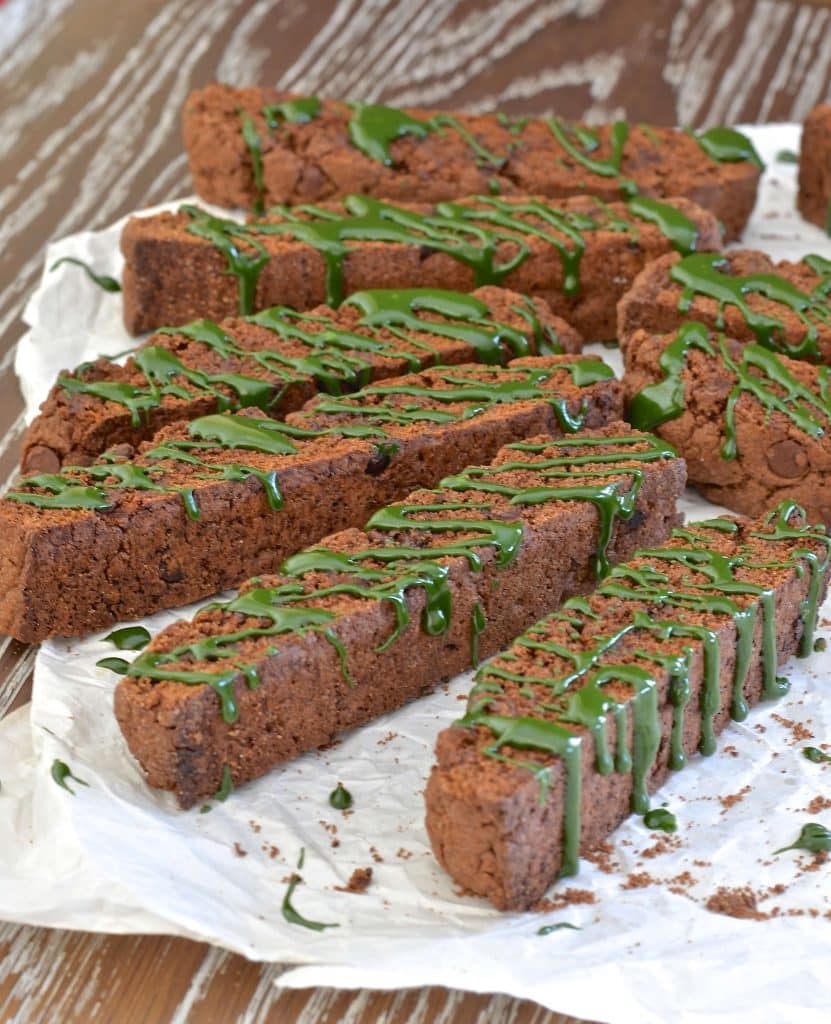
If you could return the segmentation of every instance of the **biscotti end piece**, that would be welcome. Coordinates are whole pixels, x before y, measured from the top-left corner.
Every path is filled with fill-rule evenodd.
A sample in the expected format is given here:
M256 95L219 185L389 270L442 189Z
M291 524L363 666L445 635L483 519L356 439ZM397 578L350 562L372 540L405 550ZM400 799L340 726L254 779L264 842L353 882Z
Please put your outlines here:
M640 328L655 334L668 333L690 319L700 321L742 343L754 342L794 358L831 365L831 305L828 294L831 283L831 261L814 253L797 262L781 261L775 264L767 254L754 250L733 250L722 253L695 253L680 258L676 253L663 256L647 265L618 304L618 336L624 353L632 334Z
M675 447L687 462L690 482L707 498L744 515L757 516L787 498L802 505L810 522L822 522L831 528L831 410L829 406L829 369L786 357L754 343L741 344L692 320L670 334L658 335L641 330L631 336L625 348L625 386L629 420L640 429L653 430Z
M399 201L438 202L466 195L509 194L544 195L555 198L588 193L610 202L635 192L652 197L685 196L714 212L732 239L739 235L753 207L762 164L750 140L734 129L718 127L699 133L620 122L598 126L570 123L558 117L534 118L397 108L362 102L347 103L261 89L212 84L190 94L183 112L183 134L196 192L206 200L219 205L262 210L273 204L315 203L358 193Z
M563 438L539 437L506 445L489 465L471 467L374 514L363 530L343 531L286 561L279 576L257 578L244 585L238 597L163 630L134 662L116 692L115 709L128 744L153 785L174 791L185 808L216 791L227 765L235 785L257 777L283 761L331 741L337 734L400 706L504 647L523 629L571 595L589 591L609 565L628 558L638 545L660 543L678 521L676 502L686 482L684 465L665 444L620 423Z
M813 108L806 117L803 128L800 148L797 205L803 217L827 231L831 228L831 105L823 104Z
M434 765L426 789L427 828L436 857L457 883L503 910L530 910L557 877L576 873L580 855L599 845L630 812L646 813L651 793L698 751L713 754L718 734L731 719L744 720L752 703L787 692L777 669L793 654L810 654L817 610L826 592L829 542L824 529L807 526L797 506L787 502L762 520L715 519L677 529L665 547L638 552L628 564L616 568L592 596L567 602L562 611L537 624L508 651L481 668L463 720L439 734Z

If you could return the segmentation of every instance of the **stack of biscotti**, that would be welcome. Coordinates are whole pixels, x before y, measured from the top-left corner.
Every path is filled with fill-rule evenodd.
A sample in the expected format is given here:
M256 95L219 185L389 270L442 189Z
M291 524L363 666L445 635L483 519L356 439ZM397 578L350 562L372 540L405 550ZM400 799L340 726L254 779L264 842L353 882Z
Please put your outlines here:
M803 504L811 518L831 525L831 491L827 482L831 461L829 430L829 365L831 361L831 263L820 256L808 256L799 262L773 264L765 254L751 250L726 253L662 257L644 269L618 306L628 417L638 427L653 429L676 446L688 461L690 481L707 497L743 514L758 515L787 496Z
M623 393L609 368L599 359L562 356L516 359L506 367L463 365L392 379L344 397L318 398L280 422L257 410L203 416L168 426L136 451L125 444L110 450L92 465L24 478L0 502L0 629L28 643L56 634L72 636L213 594L257 573L275 572L286 556L336 530L361 526L373 511L419 486L430 486L478 458L489 458L505 443L544 432L554 437L620 419Z
M803 127L799 160L798 197L797 202L799 211L807 219L831 233L831 105L821 104L812 109L807 116Z
M530 909L558 876L576 873L580 851L596 847L630 812L645 813L651 793L695 752L713 753L716 734L732 719L742 721L752 703L787 692L787 681L777 677L777 669L792 653L810 653L817 610L826 592L830 542L823 528L808 527L797 506L786 502L760 520L714 519L676 529L665 547L640 551L625 565L617 567L590 597L567 601L562 611L542 621L479 672L464 718L438 736L437 760L426 789L427 827L437 858L461 886L492 901L499 909Z
M366 195L349 195L342 202L274 208L269 215L243 224L188 205L177 212L132 218L123 230L125 324L134 333L199 317L221 318L281 303L303 311L324 302L335 306L352 292L375 288L445 287L468 291L480 285L497 284L544 299L588 340L605 340L615 336L615 303L646 263L664 253L719 249L722 235L715 216L683 197L666 202L639 195L613 204L587 196L556 200L530 196L482 196L433 204L396 204Z
M318 391L336 394L355 390L363 384L429 366L479 362L494 365L525 354L578 350L579 338L566 322L551 315L545 304L501 288L485 287L470 295L441 290L380 290L355 294L337 310L321 306L304 315L284 307L265 310L253 317L215 322L202 320L154 334L122 364L103 358L61 375L23 439L22 471L55 471L63 464L86 464L110 446L141 443L161 427L225 409L257 406L277 418L297 409Z
M262 208L274 204L299 204L340 198L352 192L396 200L435 202L464 195L507 194L542 195L557 198L587 193L609 201L637 192L650 197L683 196L712 211L725 224L729 238L738 236L752 209L762 162L748 139L732 129L717 127L698 135L673 129L617 123L598 127L569 123L558 117L530 118L490 114L477 115L324 100L261 88L237 88L214 84L190 94L183 115L184 139L196 192L207 201L228 207Z
M507 445L489 465L471 467L374 514L363 530L346 530L287 560L278 576L252 579L231 602L207 607L191 621L180 621L162 631L132 664L116 692L116 712L126 739L153 786L173 790L185 808L216 791L228 771L235 784L255 778L280 762L330 741L336 734L401 705L494 652L567 597L589 591L612 563L628 558L638 546L661 543L678 520L675 503L685 484L684 462L654 437L617 425L553 440L549 435Z

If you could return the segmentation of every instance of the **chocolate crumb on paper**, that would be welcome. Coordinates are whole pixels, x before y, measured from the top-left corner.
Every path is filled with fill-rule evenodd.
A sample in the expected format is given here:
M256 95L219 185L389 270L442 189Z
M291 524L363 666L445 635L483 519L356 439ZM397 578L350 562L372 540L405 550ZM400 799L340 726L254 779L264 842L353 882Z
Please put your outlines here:
M371 883L373 872L372 866L364 868L356 868L353 872L348 883L344 886L334 886L337 891L359 894L365 893Z

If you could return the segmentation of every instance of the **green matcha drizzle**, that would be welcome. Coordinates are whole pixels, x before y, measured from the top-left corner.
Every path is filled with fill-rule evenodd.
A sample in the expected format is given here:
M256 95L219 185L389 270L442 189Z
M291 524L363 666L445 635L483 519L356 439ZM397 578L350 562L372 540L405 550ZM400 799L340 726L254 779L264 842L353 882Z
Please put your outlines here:
M353 798L350 792L339 782L336 788L329 794L329 803L334 809L343 811L352 807L353 803Z
M287 923L304 927L314 931L321 932L328 928L340 927L338 923L323 923L310 920L299 913L292 904L292 900L296 886L302 882L301 876L294 872L288 882L287 889L282 902L282 914ZM298 870L302 869L305 857L305 849L301 848L297 866Z
M818 394L802 383L788 369L776 354L757 344L743 345L739 359L732 357L722 334L712 341L705 325L691 320L680 327L675 338L660 355L658 364L663 376L660 381L646 386L631 399L629 410L630 421L639 429L652 429L681 415L686 407L683 373L690 350L698 349L710 357L735 380L726 402L724 416L725 441L721 449L722 458L730 461L738 457L736 426L736 406L742 394L747 393L765 409L767 415L777 412L787 417L793 425L808 436L816 438L824 435L831 420L829 400L829 378L831 367L823 366L816 369Z
M816 747L810 746L803 748L802 752L804 757L814 763L820 764L823 763L831 763L831 755Z
M50 273L63 264L69 264L78 266L82 268L89 279L104 290L110 292L121 292L121 286L117 280L110 276L97 273L92 269L88 263L78 258L67 256L59 259L52 264L49 268Z
M774 851L774 855L791 850L802 850L813 853L831 851L831 830L818 823L808 823L802 827L799 837L790 845Z
M372 543L377 534L393 534L392 542L349 553L314 547L287 559L280 571L289 580L270 588L256 587L228 602L210 605L196 617L215 612L236 613L263 624L240 626L167 651L145 650L130 666L127 676L211 686L217 695L223 719L232 724L240 715L234 685L241 675L251 689L259 685L257 665L244 661L237 646L242 640L319 632L338 654L345 683L351 685L343 646L335 632L336 613L312 603L335 595L388 603L393 611L393 632L376 648L380 653L397 641L410 622L408 592L418 587L425 596L421 627L428 636L439 636L450 628L453 613L449 565L442 560L464 557L474 573L483 570L483 548L492 550L497 571L514 561L523 537L523 521L488 517L494 503L458 500L437 489L435 503L390 505L374 514L365 527ZM512 447L553 455L553 466L575 466L575 474L543 476L545 495L532 487L506 488L513 504L521 504L526 496L533 501L584 500L601 504L608 482L586 486L578 497L564 479L587 475L583 465L620 463L618 474L635 476L639 469L627 463L672 457L672 450L651 437L637 436L564 439ZM471 625L472 657L477 657L476 642L485 625L483 612L474 608ZM609 452L570 456L562 454L574 447L611 447ZM190 662L218 662L217 669L192 669L182 666ZM605 565L606 535L601 536L597 567ZM312 574L326 577L318 586L305 579ZM447 542L440 542L444 533L456 535ZM550 461L539 463L548 471ZM645 451L629 450L645 445Z
M68 765L64 761L55 758L51 766L50 773L54 782L72 795L76 795L74 791L68 784L68 779L80 785L88 786L87 782L73 775Z
M731 717L740 720L748 713L743 691L749 672L757 615L762 617L763 695L768 698L784 693L787 685L778 679L773 591L737 579L735 570L753 566L747 541L731 558L710 549L709 530L724 532L730 520L712 520L675 531L674 537L690 546L640 550L636 556L645 565L615 567L596 592L620 610L633 601L632 612L612 634L596 634L591 623L597 619L585 598L572 598L556 613L530 629L516 644L527 651L556 656L572 666L567 670L553 670L542 660L540 674L511 668L520 655L510 650L479 670L461 727L483 727L494 735L481 750L485 755L530 771L540 784L540 802L544 802L552 782L551 761L530 760L503 752L505 747L563 758L565 771L562 875L577 871L581 828L581 736L567 726L580 724L593 737L596 771L632 774L632 810L644 814L650 811L647 781L659 749L661 732L656 675L643 662L662 667L669 674L669 700L674 713L670 742L670 765L675 771L684 766L683 715L690 698L690 677L694 648L685 644L680 651L645 650L637 645L638 636L652 636L659 644L674 639L699 641L703 659L701 753L714 752L713 720L720 709L720 658L718 629L687 622L687 616L720 615L732 618L738 635L731 704ZM822 581L828 566L830 542L822 529L790 525L798 506L786 501L770 513L764 529L750 534L769 542L800 539L825 546L822 557L811 548L791 547L786 561L768 564L802 574L806 565L813 576L800 611L804 630L799 655L810 652ZM533 702L529 712L512 718L494 711L507 680L521 685L520 694ZM674 585L659 567L662 562L675 562L690 570L681 585ZM632 696L618 701L604 688L610 683L625 684ZM614 719L616 740L614 756L608 746L607 721ZM630 748L626 742L627 707L632 711L633 737ZM675 608L679 618L666 618L664 610ZM556 720L535 716L555 712ZM551 695L542 701L540 688Z
M140 650L148 644L152 636L146 628L139 626L120 628L110 633L104 638L105 642L111 642L118 650L131 651Z
M563 269L562 291L569 296L580 292L579 266L585 247L585 234L603 229L628 232L636 241L638 233L637 223L616 216L606 204L596 200L597 211L593 216L559 207L553 201L535 200L506 201L495 196L477 196L470 204L447 201L438 203L432 213L419 213L370 196L350 195L343 199L344 214L317 206L273 207L270 213L280 215L281 221L262 221L243 226L230 223L229 230L257 235L287 235L315 248L324 260L326 271L326 302L336 306L344 298L343 266L352 242L369 241L395 243L443 253L471 269L474 287L501 283L530 256L529 236L538 238L555 248ZM653 199L638 196L625 204L632 219L653 222L682 255L693 251L697 243L697 227L676 208ZM498 251L507 242L514 248L514 253L499 261Z
M690 254L670 268L670 278L684 288L677 308L683 313L688 312L696 295L714 300L718 305L717 328L724 328L723 313L726 305L737 308L760 345L766 348L781 351L796 358L818 359L818 326L831 327L831 309L828 302L828 292L831 287L831 262L815 256L806 257L804 261L821 279L810 293L805 293L781 276L773 273L758 273L745 276L729 274L730 257L724 254ZM804 334L800 340L791 343L785 335L785 325L781 320L755 310L747 303L748 294L758 294L789 309L804 325Z

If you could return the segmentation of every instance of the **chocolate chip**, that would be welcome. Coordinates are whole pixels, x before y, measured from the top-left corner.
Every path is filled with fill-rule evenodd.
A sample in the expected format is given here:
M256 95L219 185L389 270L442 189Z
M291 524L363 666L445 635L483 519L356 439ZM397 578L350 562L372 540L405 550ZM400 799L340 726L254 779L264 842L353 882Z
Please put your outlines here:
M781 478L788 479L794 479L804 476L808 469L808 458L802 446L792 439L785 439L770 446L765 453L766 460L771 471Z
M376 476L381 474L390 464L390 455L386 453L376 450L369 460L365 469L365 473L371 476Z

